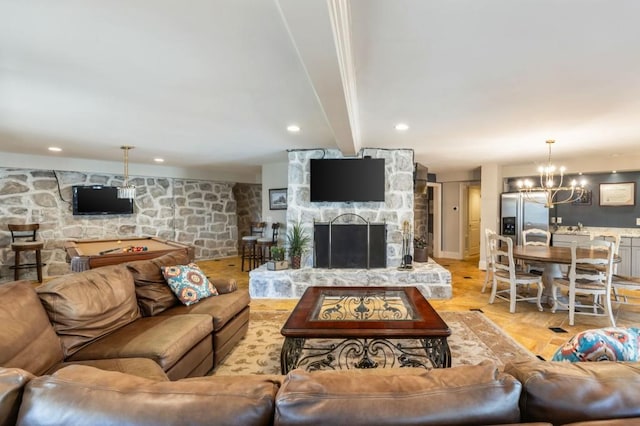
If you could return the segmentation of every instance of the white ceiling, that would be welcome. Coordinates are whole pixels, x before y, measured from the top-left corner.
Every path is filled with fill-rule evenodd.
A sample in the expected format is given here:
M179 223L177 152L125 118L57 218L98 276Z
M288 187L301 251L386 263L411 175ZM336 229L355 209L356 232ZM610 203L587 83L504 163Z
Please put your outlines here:
M640 131L640 0L199 0L98 0L18 1L0 0L0 150L6 154L52 155L73 159L121 161L120 145L133 145L131 163L151 164L154 157L164 157L166 167L232 172L240 176L258 176L261 164L285 161L287 149L338 148L351 155L363 148L414 148L416 160L437 173L473 169L487 163L509 164L542 161L546 156L545 139L555 138L554 158L568 158L578 153L607 160L613 153L623 157L637 154ZM287 133L286 126L295 122L303 129L297 134ZM402 120L411 128L400 134L393 126ZM53 145L63 148L63 153L51 154L45 149Z

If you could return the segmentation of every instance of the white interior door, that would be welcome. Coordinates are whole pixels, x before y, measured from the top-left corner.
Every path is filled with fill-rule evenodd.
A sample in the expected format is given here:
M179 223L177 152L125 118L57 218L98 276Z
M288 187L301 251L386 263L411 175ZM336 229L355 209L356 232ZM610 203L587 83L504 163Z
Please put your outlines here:
M467 216L466 241L466 255L469 257L479 256L481 240L480 233L481 227L480 223L481 213L481 187L475 185L468 188Z

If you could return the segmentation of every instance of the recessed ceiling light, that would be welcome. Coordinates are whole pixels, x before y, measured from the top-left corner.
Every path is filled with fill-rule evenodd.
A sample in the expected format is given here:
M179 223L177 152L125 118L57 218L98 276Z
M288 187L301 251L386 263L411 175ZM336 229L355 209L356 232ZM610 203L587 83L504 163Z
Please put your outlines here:
M296 133L300 131L301 130L299 126L295 125L289 125L287 128L288 131L292 133Z
M613 170L612 173L615 174L618 172L615 170Z
M405 131L409 129L409 126L405 123L399 123L394 126L395 130L400 131Z
M161 163L165 161L163 158L154 158L153 162L154 160L154 162Z
M62 150L62 149L58 147L52 147L54 146L48 148L48 150L52 152L61 152Z

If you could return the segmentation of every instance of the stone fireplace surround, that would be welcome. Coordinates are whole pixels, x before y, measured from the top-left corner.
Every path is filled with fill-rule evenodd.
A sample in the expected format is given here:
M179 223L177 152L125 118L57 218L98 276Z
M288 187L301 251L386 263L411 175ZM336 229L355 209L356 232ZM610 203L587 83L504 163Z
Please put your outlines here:
M386 228L386 268L348 268L333 269L313 268L312 250L303 258L301 270L268 271L265 264L249 273L249 287L252 298L299 298L309 286L325 285L340 286L417 286L426 298L448 299L452 297L451 276L450 272L431 260L427 263L415 264L412 270L398 270L402 256L402 226L405 221L413 225L414 213L413 172L413 151L405 149L394 150L366 148L361 154L385 159L386 183L384 202L331 203L327 202L310 203L310 158L343 158L339 150L325 150L321 149L294 151L289 152L287 225L288 229L298 222L313 239L315 222L327 222L344 214L356 215L371 223L384 223Z

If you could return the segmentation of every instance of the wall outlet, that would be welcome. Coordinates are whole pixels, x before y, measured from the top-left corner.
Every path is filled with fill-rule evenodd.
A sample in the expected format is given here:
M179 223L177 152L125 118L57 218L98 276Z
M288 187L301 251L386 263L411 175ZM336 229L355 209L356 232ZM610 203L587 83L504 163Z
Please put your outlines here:
M555 224L556 222L556 221L555 217L551 217L550 222L551 224Z
M557 217L556 220L556 222L554 223L558 224L562 224L562 217Z
M636 218L636 225L639 226L640 226L640 218Z

